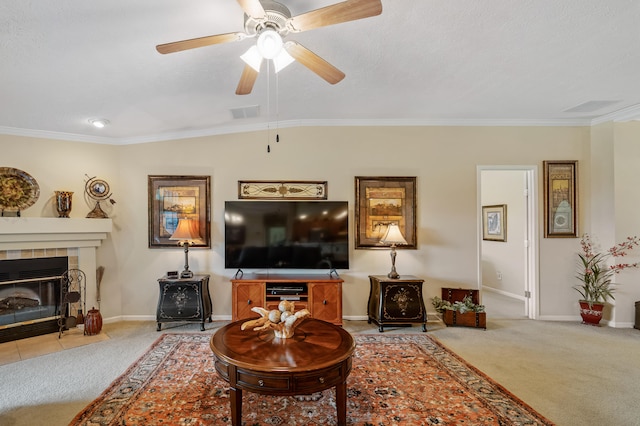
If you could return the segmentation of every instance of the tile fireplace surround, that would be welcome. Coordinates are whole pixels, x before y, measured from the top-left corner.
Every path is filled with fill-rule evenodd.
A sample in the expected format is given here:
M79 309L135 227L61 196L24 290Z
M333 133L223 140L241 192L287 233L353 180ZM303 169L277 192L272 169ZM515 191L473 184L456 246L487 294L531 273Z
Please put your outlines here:
M112 229L112 219L58 218L42 218L0 217L0 263L4 260L51 257L58 256L68 256L69 268L79 268L85 272L88 283L96 283L96 250L108 236ZM96 297L96 285L87 285L86 294L86 300L87 306L95 303Z

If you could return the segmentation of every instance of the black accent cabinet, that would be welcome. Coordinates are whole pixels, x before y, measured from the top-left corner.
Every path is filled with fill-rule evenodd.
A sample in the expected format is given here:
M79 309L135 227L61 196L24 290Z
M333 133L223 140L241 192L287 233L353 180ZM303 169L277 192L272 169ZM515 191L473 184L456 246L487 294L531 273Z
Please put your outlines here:
M184 321L201 323L201 331L205 330L204 325L205 319L212 323L212 304L208 286L209 280L209 275L196 275L192 278L174 279L169 279L165 277L158 280L159 286L159 296L157 310L157 331L161 331L161 323L166 322L180 322Z
M422 323L422 330L426 332L427 314L423 298L422 288L424 280L418 278L414 276L402 276L398 279L393 279L386 276L372 276L370 278L370 292L368 302L368 323L375 322L379 327L381 333L385 325L410 325L416 323Z

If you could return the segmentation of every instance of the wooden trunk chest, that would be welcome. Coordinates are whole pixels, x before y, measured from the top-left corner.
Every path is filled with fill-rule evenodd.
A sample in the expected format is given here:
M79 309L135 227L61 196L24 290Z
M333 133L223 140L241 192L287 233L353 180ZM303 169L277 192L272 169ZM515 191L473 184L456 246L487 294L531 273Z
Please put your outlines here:
M486 312L468 312L462 313L452 310L445 310L443 314L443 319L444 323L448 326L462 326L486 329Z
M461 313L457 311L449 310L445 310L443 313L443 321L448 326L462 326L486 329L486 312L469 312ZM474 304L479 304L479 291L474 289L450 288L442 288L441 299L453 303L458 301L462 301L465 297L470 296Z

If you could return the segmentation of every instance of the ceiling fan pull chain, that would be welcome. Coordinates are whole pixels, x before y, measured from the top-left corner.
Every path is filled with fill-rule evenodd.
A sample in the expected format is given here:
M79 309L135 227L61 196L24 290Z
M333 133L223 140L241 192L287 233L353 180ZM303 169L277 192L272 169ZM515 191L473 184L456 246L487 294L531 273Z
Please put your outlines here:
M276 141L278 144L279 140L279 75L280 74L276 73L276 123Z
M270 122L271 118L270 111L270 71L271 69L269 61L267 61L267 67L266 65L267 71L267 152L270 153L270 146L269 142L270 136Z

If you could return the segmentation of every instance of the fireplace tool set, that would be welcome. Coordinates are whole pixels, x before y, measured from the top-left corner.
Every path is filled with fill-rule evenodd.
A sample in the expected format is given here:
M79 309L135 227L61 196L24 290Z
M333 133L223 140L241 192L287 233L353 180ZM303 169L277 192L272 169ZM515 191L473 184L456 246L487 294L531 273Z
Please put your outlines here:
M59 339L62 335L63 331L74 327L84 322L85 303L86 277L85 273L79 269L69 269L63 275L61 279L61 302L58 321L59 331Z

